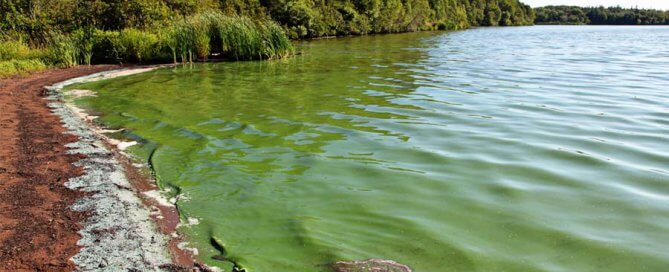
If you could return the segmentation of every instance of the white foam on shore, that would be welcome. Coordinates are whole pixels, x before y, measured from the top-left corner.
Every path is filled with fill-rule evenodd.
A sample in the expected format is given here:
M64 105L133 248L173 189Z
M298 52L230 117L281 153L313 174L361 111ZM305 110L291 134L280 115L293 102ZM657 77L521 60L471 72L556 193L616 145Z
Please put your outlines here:
M169 207L174 206L160 191L156 190L153 190L149 191L143 192L144 195L154 200L160 205Z
M158 67L128 69L99 73L66 81L47 87L53 94L48 98L55 101L49 104L55 114L60 116L65 128L71 133L79 137L79 141L67 145L70 154L84 154L86 158L74 163L86 170L84 175L70 179L66 184L67 188L93 193L78 200L72 208L78 211L87 211L93 214L83 224L83 228L80 232L82 237L78 244L83 247L71 260L78 266L78 270L85 271L101 270L108 271L161 271L160 265L171 264L171 258L167 249L168 237L159 231L150 216L150 209L144 205L126 177L123 167L103 142L111 139L101 134L102 130L94 127L88 122L97 117L87 115L84 111L70 104L65 104L59 101L62 97L61 91L63 87L72 84L134 74L152 70ZM137 142L120 142L114 145L122 149L133 145ZM91 92L79 90L76 95L91 95Z
M122 151L127 149L127 148L138 144L138 142L134 141L131 141L127 142L121 142L116 145L118 149Z
M178 248L185 251L189 251L195 256L199 255L199 252L197 248L189 247L189 243L187 242L181 242L177 244L177 246Z
M74 98L88 97L97 95L96 93L90 90L78 89L68 90L68 96Z

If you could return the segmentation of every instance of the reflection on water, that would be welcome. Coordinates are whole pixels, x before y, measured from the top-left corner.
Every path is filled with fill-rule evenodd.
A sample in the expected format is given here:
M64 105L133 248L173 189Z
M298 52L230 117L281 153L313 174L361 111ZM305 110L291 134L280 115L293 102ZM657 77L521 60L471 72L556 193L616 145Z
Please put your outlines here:
M254 271L322 271L332 261L377 258L397 260L419 271L588 271L660 271L669 267L669 143L669 49L665 44L669 37L668 27L525 27L479 29L450 33L424 33L336 39L299 43L302 54L286 61L221 63L163 70L75 87L99 90L99 95L78 102L104 115L102 121L109 126L130 128L127 136L145 140L145 145L133 151L150 159L162 184L183 194L178 206L185 216L198 218L201 224L183 228L207 263L224 267L231 265L217 254Z

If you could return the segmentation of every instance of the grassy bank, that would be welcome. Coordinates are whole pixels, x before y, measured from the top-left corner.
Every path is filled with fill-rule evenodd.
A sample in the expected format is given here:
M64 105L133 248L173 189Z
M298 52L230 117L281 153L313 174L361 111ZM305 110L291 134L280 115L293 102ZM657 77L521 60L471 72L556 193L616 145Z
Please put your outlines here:
M425 30L454 30L477 26L508 26L533 24L535 11L517 0L269 0L182 0L178 1L148 0L111 1L107 0L76 1L72 0L48 0L38 1L0 0L0 63L0 78L53 67L69 67L82 64L101 63L144 63L189 62L214 58L234 60L253 60L283 58L294 52L290 40L331 36L405 32Z
M56 32L49 33L41 46L30 47L24 40L7 40L0 43L0 77L7 77L45 69L49 67L70 67L83 64L100 63L141 63L192 62L196 60L205 60L212 57L240 60L252 60L282 58L293 52L293 46L279 25L271 21L263 20L254 20L241 16L227 16L220 13L204 13L172 22L159 28L145 29L128 28L120 30L102 30L91 28L79 29L67 34Z
M5 41L0 43L0 78L16 75L22 75L27 73L47 69L48 53L43 50L36 50L29 47L24 43L20 41Z

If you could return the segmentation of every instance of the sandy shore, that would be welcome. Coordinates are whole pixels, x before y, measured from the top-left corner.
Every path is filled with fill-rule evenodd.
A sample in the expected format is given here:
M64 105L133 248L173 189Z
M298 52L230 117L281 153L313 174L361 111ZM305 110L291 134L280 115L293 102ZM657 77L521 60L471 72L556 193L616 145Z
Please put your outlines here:
M129 144L114 141L104 136L101 130L92 124L85 114L62 101L59 90L64 86L73 83L120 76L146 71L155 67L118 70L118 66L81 67L48 71L21 78L0 81L0 107L4 109L0 121L0 133L2 144L0 151L0 270L74 270L89 271L93 270L184 271L201 271L205 269L193 262L193 256L175 245L181 240L175 231L179 218L175 207L165 204L155 197L158 189L138 164L134 164L115 148ZM50 85L48 92L43 88Z

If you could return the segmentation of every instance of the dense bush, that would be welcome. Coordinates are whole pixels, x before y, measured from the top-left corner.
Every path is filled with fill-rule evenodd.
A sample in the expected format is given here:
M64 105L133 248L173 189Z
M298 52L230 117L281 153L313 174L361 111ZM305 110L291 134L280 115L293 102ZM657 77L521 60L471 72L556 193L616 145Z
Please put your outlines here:
M138 63L175 61L191 62L197 59L206 59L213 54L233 59L244 60L282 58L293 52L292 44L280 26L270 20L252 20L247 17L236 15L225 15L219 12L208 12L177 19L156 29L127 28L120 30L102 30L89 27L76 29L68 33L53 31L47 32L38 46L45 49L32 48L19 40L7 40L0 43L0 60L34 60L46 65L60 67L70 67L81 64L102 63L119 63L134 62ZM8 62L3 64L4 71L19 71L23 63Z
M122 44L119 31L103 30L95 30L93 35L92 62L97 63L122 63L126 54L125 48Z
M612 7L608 8L600 7L557 6L541 7L536 9L536 24L582 24L605 25L654 25L669 24L669 11L665 11L646 9L626 9L619 7Z
M32 49L22 41L12 40L5 41L0 41L0 78L10 77L11 76L24 74L30 72L42 70L47 68L47 64L45 64L45 60L49 58L51 52L41 49Z

